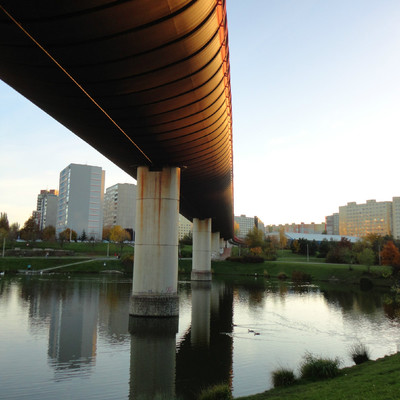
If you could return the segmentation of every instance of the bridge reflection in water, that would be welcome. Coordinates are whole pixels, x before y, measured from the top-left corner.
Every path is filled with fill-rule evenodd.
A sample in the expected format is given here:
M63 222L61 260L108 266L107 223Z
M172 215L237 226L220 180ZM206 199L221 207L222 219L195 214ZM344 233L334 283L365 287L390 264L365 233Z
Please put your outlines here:
M186 332L176 352L176 335L178 331L178 319L164 318L130 317L131 353L130 399L141 399L151 400L157 398L170 398L195 399L200 391L208 385L223 383L232 384L232 337L228 334L232 333L232 318L233 314L232 305L233 298L232 291L227 289L221 284L212 285L211 282L191 282L191 291L192 308L191 317L191 327Z

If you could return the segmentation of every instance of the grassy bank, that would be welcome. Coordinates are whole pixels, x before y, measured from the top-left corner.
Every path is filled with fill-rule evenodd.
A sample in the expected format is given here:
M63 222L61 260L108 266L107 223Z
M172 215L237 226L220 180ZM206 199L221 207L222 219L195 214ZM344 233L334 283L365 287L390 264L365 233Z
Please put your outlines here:
M400 382L399 378L400 368L400 352L394 355L389 356L357 366L342 369L339 377L322 381L314 382L303 382L284 388L276 388L257 395L242 397L239 400L271 400L275 399L284 400L336 400L340 399L353 400L397 400L400 396Z
M115 270L125 272L126 269L120 259L112 258L107 259L103 258L99 259L94 259L91 257L29 257L7 257L5 258L0 258L0 271L3 271L7 273L16 273L21 270L26 271L28 270L28 265L31 265L30 270L33 271L41 270L51 268L58 268L51 272L72 273L98 273L107 270ZM61 268L58 267L64 266Z
M223 261L213 261L211 267L214 275L223 275L227 276L238 275L250 275L267 276L271 278L278 278L279 275L285 274L290 280L294 271L299 271L311 275L312 281L332 281L352 284L359 283L361 278L368 277L375 285L392 286L392 280L384 278L382 274L389 273L391 268L382 266L374 266L370 268L370 273L368 273L367 268L361 265L352 265L351 268L347 265L339 264L330 264L313 262L289 261L281 261L267 261L263 263L255 264L245 264L237 262ZM192 266L191 260L179 260L179 272L190 273Z
M49 249L58 250L73 251L76 255L89 256L104 256L108 255L121 254L121 250L123 255L128 254L132 254L134 250L130 244L123 244L122 249L120 244L114 243L92 242L65 242L62 244L59 242L17 242L13 243L7 243L6 250L12 250L18 247L21 251L25 250L36 249Z

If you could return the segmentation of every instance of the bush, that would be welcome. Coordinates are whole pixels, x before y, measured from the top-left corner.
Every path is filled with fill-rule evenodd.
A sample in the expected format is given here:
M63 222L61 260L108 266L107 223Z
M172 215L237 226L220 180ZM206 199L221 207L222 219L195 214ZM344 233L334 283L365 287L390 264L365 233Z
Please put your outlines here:
M248 255L244 255L246 256L233 256L229 257L226 259L227 261L245 263L262 263L264 262L264 258L260 256Z
M270 275L267 270L264 270L263 272L263 276L266 278L270 278Z
M243 263L262 263L264 262L264 258L260 256L254 255L247 255L243 256Z
M218 384L220 385L215 385L206 389L202 390L198 398L198 400L229 400L233 399L233 398L230 387L226 384Z
M192 251L188 249L181 249L180 252L180 257L183 258L191 258L192 256Z
M293 271L292 274L292 278L293 282L311 282L311 275L303 272L301 271Z
M280 272L277 276L278 279L283 280L287 279L287 277L286 273L282 272Z
M296 382L296 379L293 371L286 369L282 368L280 369L272 372L272 379L274 387L282 387L292 385Z
M360 280L360 289L363 291L369 291L373 289L373 283L369 278L363 277Z
M127 274L133 275L133 266L134 258L133 254L129 254L124 256L123 257L121 261L123 267L123 271Z
M226 258L226 261L235 262L242 262L243 257L241 256L230 256Z
M306 354L303 362L300 367L301 377L303 379L314 381L321 380L338 376L340 372L339 366L341 361L338 358L334 359L330 359L318 358L310 354Z
M370 360L370 354L368 348L364 345L360 343L353 345L350 349L350 354L352 359L356 365L366 362Z

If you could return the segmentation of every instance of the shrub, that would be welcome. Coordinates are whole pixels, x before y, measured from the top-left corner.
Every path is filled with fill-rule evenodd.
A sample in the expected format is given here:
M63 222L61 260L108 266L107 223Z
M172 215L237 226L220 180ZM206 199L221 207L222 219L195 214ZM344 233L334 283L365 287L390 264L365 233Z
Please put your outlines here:
M366 362L370 360L370 354L368 348L363 344L359 343L352 346L351 346L350 350L350 354L352 359L355 363L357 365Z
M180 257L183 258L191 258L192 256L192 251L189 249L181 249L180 252Z
M247 255L243 256L243 263L262 263L264 262L264 258L260 256L254 255Z
M278 279L283 280L287 279L287 277L286 273L282 272L280 272L277 276Z
M230 256L226 258L226 261L235 262L242 262L242 256Z
M292 274L292 278L293 282L311 282L311 275L303 272L301 271L293 271Z
M226 384L218 384L202 390L198 398L198 400L229 400L233 399L233 398L230 387Z
M373 289L373 283L369 278L363 277L360 280L360 289L363 291L368 291Z
M292 385L295 383L296 379L293 371L286 369L282 368L272 372L272 379L274 387L280 387Z
M321 380L338 376L340 372L339 366L341 361L337 358L333 359L325 358L318 358L313 355L308 353L306 354L303 362L300 367L301 377L303 379L314 381Z
M244 255L246 256L232 256L227 258L226 260L233 262L248 263L262 263L264 262L264 258L260 256L248 255Z
M263 276L266 278L270 278L270 275L267 270L264 270L263 272Z
M133 274L133 266L134 258L133 254L124 255L121 261L123 267L123 271L128 274Z

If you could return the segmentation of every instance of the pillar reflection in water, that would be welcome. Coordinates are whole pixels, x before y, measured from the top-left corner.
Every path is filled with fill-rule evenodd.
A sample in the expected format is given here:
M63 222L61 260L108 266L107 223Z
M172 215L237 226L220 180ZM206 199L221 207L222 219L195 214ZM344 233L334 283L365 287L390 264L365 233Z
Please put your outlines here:
M191 324L191 341L192 345L209 345L210 341L210 321L211 313L210 315L211 295L211 282L203 281L192 281L191 285L192 293L192 301Z
M178 318L158 318L136 317L131 316L129 322L129 329L131 334L130 383L130 400L152 400L156 398L175 398L175 393L176 346L176 334L178 331Z
M177 399L195 400L204 388L217 384L224 383L232 386L232 357L233 353L232 340L233 294L231 288L221 283L191 281L192 297L192 315L191 328L181 340L177 354L176 369L176 387Z

